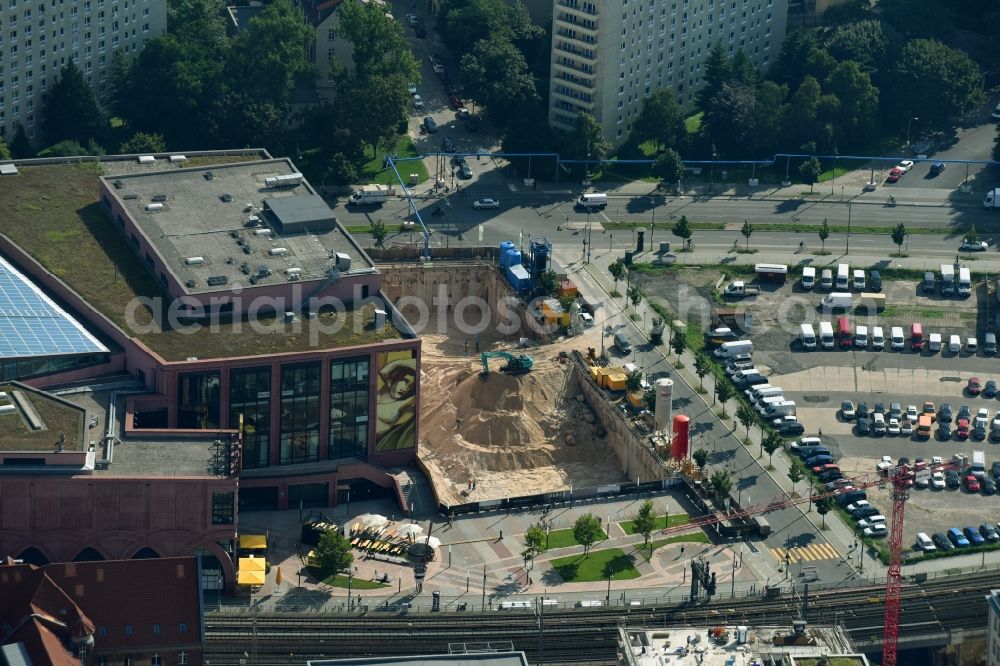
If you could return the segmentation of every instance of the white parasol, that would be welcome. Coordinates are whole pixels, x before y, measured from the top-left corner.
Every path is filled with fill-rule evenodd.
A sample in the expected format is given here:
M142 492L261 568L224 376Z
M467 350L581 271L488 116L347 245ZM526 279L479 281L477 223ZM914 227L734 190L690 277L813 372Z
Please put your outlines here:
M361 521L365 528L379 528L383 527L388 523L388 519L382 515L374 514L370 514Z
M413 523L402 525L397 531L398 535L405 537L415 538L423 533L423 529L420 525Z
M428 546L433 549L437 549L440 547L441 543L440 539L436 537L430 536L420 542L424 543Z

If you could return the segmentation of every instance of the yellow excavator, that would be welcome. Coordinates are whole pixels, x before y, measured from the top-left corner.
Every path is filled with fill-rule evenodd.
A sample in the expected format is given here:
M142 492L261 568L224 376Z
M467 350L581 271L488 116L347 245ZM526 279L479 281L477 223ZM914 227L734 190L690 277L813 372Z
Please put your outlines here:
M531 357L526 355L514 355L507 352L498 351L496 352L486 352L482 353L481 357L483 368L481 375L484 378L488 376L490 371L489 366L489 359L494 358L501 358L506 361L506 365L500 367L500 371L512 375L518 375L530 372L533 366L533 361Z

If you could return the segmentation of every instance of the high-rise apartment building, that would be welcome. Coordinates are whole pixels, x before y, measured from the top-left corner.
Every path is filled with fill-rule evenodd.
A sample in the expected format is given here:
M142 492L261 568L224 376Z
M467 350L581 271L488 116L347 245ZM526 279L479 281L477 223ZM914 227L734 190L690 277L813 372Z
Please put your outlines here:
M110 93L110 67L115 54L130 55L137 53L148 40L163 33L167 26L166 0L1 0L0 5L0 136L9 142L15 133L17 124L21 122L32 140L41 139L41 117L45 93L53 85L68 62L74 61L100 100Z
M731 57L742 49L758 67L765 68L777 57L784 37L789 0L553 0L553 10L549 121L556 128L570 130L579 112L591 113L601 124L606 138L616 144L624 141L640 112L643 99L660 88L673 88L682 107L691 108L703 79L702 64L715 44L721 42Z

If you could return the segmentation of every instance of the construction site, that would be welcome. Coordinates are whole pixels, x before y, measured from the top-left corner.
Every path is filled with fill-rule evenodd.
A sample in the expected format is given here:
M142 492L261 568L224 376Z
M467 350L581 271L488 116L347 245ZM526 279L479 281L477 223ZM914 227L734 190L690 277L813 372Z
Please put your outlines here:
M572 490L594 489L635 479L652 480L664 476L654 456L636 449L636 440L616 406L628 397L620 390L612 401L601 399L593 392L602 392L573 359L573 353L601 347L601 329L569 326L570 334L557 336L541 334L522 322L536 315L520 310L521 326L512 327L509 320L493 319L499 324L471 333L454 316L432 317L430 329L417 330L422 339L421 369L420 462L432 481L437 501L445 506ZM467 298L481 298L493 313L501 310L499 301L512 293L499 271L486 263L430 270L409 268L392 271L386 290L410 321L419 321L419 314L406 306L406 301L456 304ZM624 378L616 375L614 381L623 385Z

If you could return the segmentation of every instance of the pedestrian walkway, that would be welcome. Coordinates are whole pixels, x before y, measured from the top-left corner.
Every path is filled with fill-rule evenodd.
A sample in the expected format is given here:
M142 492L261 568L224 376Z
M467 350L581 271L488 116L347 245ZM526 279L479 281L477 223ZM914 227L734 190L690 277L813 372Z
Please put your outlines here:
M787 548L783 548L777 547L768 549L778 562L796 563L806 561L835 560L841 559L841 555L830 545L826 543L820 544L811 544L804 546L798 546Z

